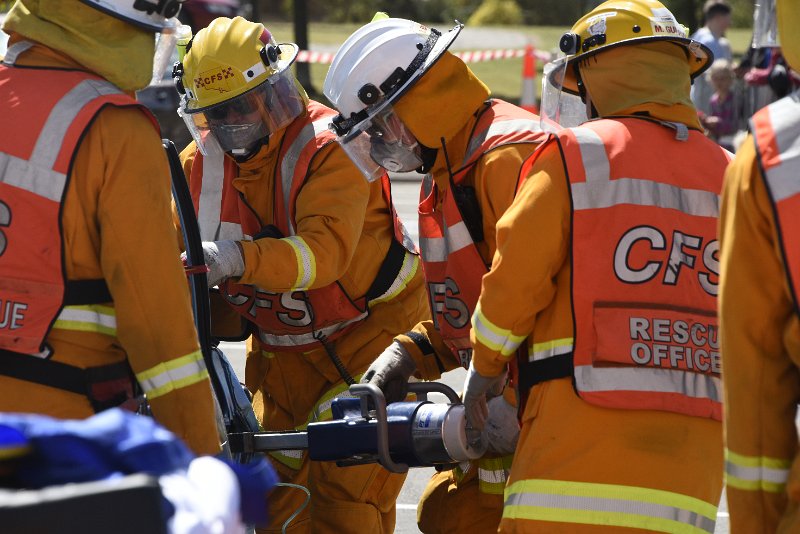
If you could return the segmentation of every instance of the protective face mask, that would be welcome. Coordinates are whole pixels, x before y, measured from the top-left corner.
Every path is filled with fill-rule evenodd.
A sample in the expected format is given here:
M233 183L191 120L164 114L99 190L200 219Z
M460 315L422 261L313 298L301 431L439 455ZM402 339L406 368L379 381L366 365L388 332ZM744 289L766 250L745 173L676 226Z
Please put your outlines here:
M239 125L235 124L215 125L212 129L213 133L222 149L226 151L231 151L237 149L247 149L256 143L261 139L269 135L269 131L266 125L260 121L256 123Z
M415 170L422 165L420 144L416 143L411 147L404 145L400 140L392 143L386 143L379 139L373 139L370 148L370 154L373 160L378 163L387 170L393 172L407 172Z

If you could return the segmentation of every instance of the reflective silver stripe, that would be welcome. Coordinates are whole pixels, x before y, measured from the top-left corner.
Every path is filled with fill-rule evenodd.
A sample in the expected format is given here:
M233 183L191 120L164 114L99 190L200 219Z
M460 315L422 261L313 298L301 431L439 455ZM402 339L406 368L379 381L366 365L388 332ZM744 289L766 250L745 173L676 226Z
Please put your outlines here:
M452 226L446 227L444 231L444 237L437 238L425 237L420 237L420 248L423 259L427 262L443 262L447 260L448 255L469 246L473 244L472 238L464 222L460 221Z
M423 176L421 185L422 197L425 198L430 194L433 188L434 183L432 175L429 173Z
M400 270L390 286L386 291L379 296L371 300L368 304L370 306L393 299L397 295L405 289L417 271L419 263L419 257L409 252L406 252Z
M684 532L675 524L671 530L663 530L647 524L647 518L655 518L689 525L708 533L713 533L715 529L715 520L694 511L658 503L598 497L525 492L510 494L504 504L504 508L517 507L527 507L538 509L552 510L556 513L571 510L582 513L582 519L591 524L645 528L655 531L672 532ZM606 513L620 514L619 522L607 522ZM563 514L563 518L548 517L564 522L570 522L569 514ZM503 517L507 517L506 509Z
M586 181L602 181L606 182L610 180L610 164L605 150L605 146L599 135L594 131L588 128L577 127L577 128L570 129L577 139L585 173Z
M66 306L62 309L53 325L53 328L68 330L85 331L101 333L111 336L116 336L116 325L115 308L103 305L76 305L74 306Z
M259 329L259 337L263 343L273 346L284 347L297 347L318 342L311 333L275 335L267 333ZM328 337L334 333L345 328L351 324L367 318L368 312L365 312L350 320L334 324L327 327L316 330L317 334L322 334Z
M63 195L64 187L66 183L66 175L52 170L34 165L28 161L0 152L0 182L22 189L56 202L60 202Z
M292 186L297 164L304 148L317 136L327 131L330 123L330 117L315 121L304 127L285 153L281 162L281 177L284 199L284 207L287 219L286 223L289 231L289 235L295 235L295 230L294 226L290 213L290 206Z
M221 221L219 225L218 238L220 240L252 240L252 237L243 233L242 227L240 224L236 223Z
M20 41L12 45L7 48L5 57L3 59L3 64L8 65L14 65L20 54L26 51L32 47L33 43L29 41Z
M784 484L788 481L790 470L786 469L771 468L765 466L749 467L736 464L727 459L725 469L727 474L746 481L759 482L764 481L776 484Z
M575 378L579 390L586 392L619 391L644 391L650 393L675 393L694 398L706 398L716 402L722 402L722 390L720 378L699 373L670 369L658 369L647 367L639 367L633 368L625 367L599 368L588 365L575 367Z
M224 181L224 153L218 143L206 143L207 155L203 157L202 178L201 192L198 205L198 222L202 241L214 241L222 239L221 235L220 221L222 198L222 192ZM230 227L225 230L230 232Z
M30 159L32 163L49 169L53 167L68 129L82 109L93 100L100 96L114 94L122 94L121 90L109 82L102 80L88 79L79 83L58 101L51 111L38 138Z
M540 361L560 355L571 353L574 347L573 342L575 338L564 338L555 340L549 342L537 343L529 347L529 351L528 358L529 362Z
M295 459L302 459L304 451L300 450L279 450L274 452L274 454L278 454L284 456Z
M571 185L574 209L577 210L604 208L620 204L630 204L642 206L652 206L677 210L688 215L711 217L718 217L719 211L719 195L706 191L680 188L672 185L646 180L627 178L620 178L611 181L576 183Z
M282 240L290 245L294 251L297 261L297 268L298 274L294 284L291 290L306 290L313 284L316 278L316 259L314 253L303 238L299 236L290 236Z
M578 127L571 130L578 140L586 181L571 184L571 188L574 210L579 210L605 208L620 204L629 204L674 209L689 215L711 217L719 217L719 194L707 191L683 188L655 181L633 178L610 179L610 164L602 140L598 134L591 129Z
M780 155L780 163L766 170L766 177L772 197L776 203L800 193L800 104L798 104L798 94L794 93L791 97L784 98L772 104L767 108Z
M479 467L478 472L478 477L481 481L492 484L505 484L507 479L507 475L505 470L501 468L499 469L489 470Z
M186 355L157 365L136 375L138 381L150 399L158 397L170 392L193 384L206 379L208 375L200 350Z
M512 119L510 120L504 120L491 123L489 127L478 135L470 140L463 162L465 165L478 148L484 143L487 138L520 132L524 132L539 131L540 129L538 122L527 119Z

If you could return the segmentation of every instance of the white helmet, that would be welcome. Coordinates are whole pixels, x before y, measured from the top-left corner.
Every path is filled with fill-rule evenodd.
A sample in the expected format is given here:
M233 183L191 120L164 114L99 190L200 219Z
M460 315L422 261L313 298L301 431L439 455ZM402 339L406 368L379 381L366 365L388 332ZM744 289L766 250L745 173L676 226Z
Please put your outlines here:
M383 18L369 23L352 34L339 49L330 67L323 85L323 92L340 113L333 121L332 128L337 134L337 140L369 180L373 180L382 174L381 165L392 171L411 170L406 167L420 164L418 145L399 119L393 114L391 105L410 89L435 63L451 45L464 26L459 23L445 34L407 19ZM417 156L408 156L415 151Z
M177 26L176 18L184 0L81 0L82 2L111 16L153 32L160 32Z

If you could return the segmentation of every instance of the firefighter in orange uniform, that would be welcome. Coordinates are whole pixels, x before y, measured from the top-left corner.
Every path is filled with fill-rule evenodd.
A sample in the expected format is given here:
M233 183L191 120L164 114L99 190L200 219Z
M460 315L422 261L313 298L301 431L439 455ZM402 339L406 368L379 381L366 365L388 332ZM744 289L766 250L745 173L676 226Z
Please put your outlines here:
M171 215L169 171L155 119L131 97L132 92L147 85L154 69L154 34L174 26L180 2L151 3L129 0L72 2L68 8L56 0L19 0L4 20L4 30L10 34L9 48L0 69L0 278L0 410L44 414L62 418L85 418L97 411L129 401L133 395L132 368L159 422L184 439L197 454L214 454L220 450L214 415L214 402L194 327L185 276L178 260Z
M335 112L308 98L288 69L298 53L295 44L277 44L263 25L238 18L218 18L194 37L176 71L184 98L182 112L196 140L181 153L196 205L211 286L218 284L223 300L236 317L245 317L252 333L246 365L246 386L255 394L254 408L266 430L303 429L310 422L331 419L331 398L347 394L348 383L357 382L371 361L393 338L427 315L419 258L393 208L387 175L369 184L336 143L329 126ZM289 527L288 532L392 532L395 521L395 502L406 475L392 474L377 464L339 468L332 462L312 462L300 451L280 451L269 455L283 480L309 487L312 502ZM290 515L303 506L304 493L292 488L278 488L269 498L271 524L263 532L278 531Z
M461 31L461 24L444 34L409 20L378 17L350 36L337 53L324 85L324 92L342 113L335 122L340 142L367 176L377 174L382 166L394 171L417 171L424 174L419 207L420 246L432 317L399 336L372 364L362 380L381 387L390 402L402 399L409 376L430 380L439 378L442 372L470 365L469 320L480 292L480 279L487 271L495 250L495 223L512 201L520 166L543 138L538 117L506 102L489 98L489 90L462 61L446 50ZM494 448L478 460L434 475L424 492L418 510L418 527L424 532L495 532L502 512L502 495L518 432L513 389L506 389L506 395L492 399L491 431ZM481 456L481 447L475 447L475 459Z
M506 487L501 532L619 532L625 529L668 532L685 531L713 532L722 486L722 458L720 365L716 321L718 196L729 154L704 136L689 97L690 80L708 67L710 52L690 39L668 10L656 0L607 1L588 13L559 42L566 55L549 76L563 91L580 96L592 121L556 131L527 162L520 177L527 178L497 227L497 253L486 277L472 322L473 360L465 381L464 403L468 420L480 428L486 416L486 394L501 380L508 362L517 356L513 374L522 399L521 433Z
M800 393L800 324L797 289L800 285L800 221L797 216L800 211L800 103L795 93L758 111L750 120L750 135L745 139L726 173L720 218L720 330L723 355L725 403L726 483L732 533L793 532L800 530L800 504L798 464L798 437L795 422ZM797 31L800 15L794 2L780 1L760 3L758 15L766 30L777 26L782 52L791 65L800 67L800 42ZM754 46L775 44L758 42Z

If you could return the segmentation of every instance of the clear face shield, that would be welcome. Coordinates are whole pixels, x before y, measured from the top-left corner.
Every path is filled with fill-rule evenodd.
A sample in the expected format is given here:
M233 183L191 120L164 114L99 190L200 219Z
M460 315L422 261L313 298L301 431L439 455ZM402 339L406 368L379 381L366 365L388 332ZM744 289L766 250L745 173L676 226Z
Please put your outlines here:
M776 47L780 46L776 11L776 4L775 0L758 0L755 4L752 48Z
M542 93L540 109L540 124L543 131L554 133L564 128L575 127L588 120L586 105L581 99L579 95L572 94L563 89L563 83L567 68L572 68L568 64L566 57L561 57L545 65L543 69L542 84Z
M189 26L182 25L175 19L169 19L167 22L168 26L164 28L158 33L155 34L155 51L153 61L153 68L150 84L155 84L170 78L171 66L175 61L176 46L178 39L188 31L191 37L191 30Z
M179 111L202 154L207 155L207 146L213 138L222 150L236 154L246 154L263 139L271 134L284 128L303 112L305 103L295 83L294 76L288 68L271 76L261 84L235 97L212 106L197 110L188 109L184 100Z
M414 171L422 165L421 146L393 110L390 102L387 100L378 104L372 109L368 108L362 112L367 117L353 125L346 124L349 120L335 121L332 128L337 134L337 140L347 154L370 182L379 179L384 173L383 169L393 172L405 172Z

